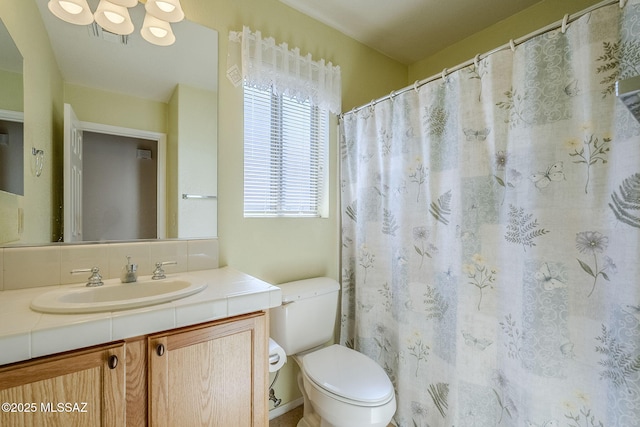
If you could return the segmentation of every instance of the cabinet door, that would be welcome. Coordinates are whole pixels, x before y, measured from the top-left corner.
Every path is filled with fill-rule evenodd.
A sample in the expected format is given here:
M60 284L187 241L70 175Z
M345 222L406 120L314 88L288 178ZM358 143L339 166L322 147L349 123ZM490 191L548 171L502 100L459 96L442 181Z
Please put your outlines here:
M108 426L119 427L125 425L125 369L124 344L120 343L30 361L7 366L0 368L0 401L3 405L0 415L0 425L16 427L27 426L59 426L63 427Z
M155 427L185 425L191 426L254 427L268 426L267 397L267 337L265 313L257 313L230 319L211 326L187 328L175 333L149 336L149 386L150 424Z

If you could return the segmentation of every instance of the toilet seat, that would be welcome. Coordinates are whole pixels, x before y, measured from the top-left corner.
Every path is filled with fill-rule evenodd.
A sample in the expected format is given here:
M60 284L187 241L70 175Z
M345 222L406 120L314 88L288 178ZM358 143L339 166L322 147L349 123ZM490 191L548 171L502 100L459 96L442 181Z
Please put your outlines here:
M394 389L388 377L382 368L370 358L354 350L336 344L305 355L302 360L303 372L311 382L326 393L331 395L336 399L353 405L364 406L379 406L388 403L394 396Z

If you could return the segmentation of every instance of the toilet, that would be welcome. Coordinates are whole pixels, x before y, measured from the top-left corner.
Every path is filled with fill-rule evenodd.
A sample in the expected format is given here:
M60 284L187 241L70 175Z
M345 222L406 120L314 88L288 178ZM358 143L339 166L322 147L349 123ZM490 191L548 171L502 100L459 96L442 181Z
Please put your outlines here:
M373 360L361 353L337 344L325 346L333 338L338 305L339 284L333 279L321 277L286 283L278 286L282 289L282 305L270 310L270 335L299 366L298 383L304 399L304 416L296 426L301 427L387 427L396 410L395 393L391 382L383 369Z

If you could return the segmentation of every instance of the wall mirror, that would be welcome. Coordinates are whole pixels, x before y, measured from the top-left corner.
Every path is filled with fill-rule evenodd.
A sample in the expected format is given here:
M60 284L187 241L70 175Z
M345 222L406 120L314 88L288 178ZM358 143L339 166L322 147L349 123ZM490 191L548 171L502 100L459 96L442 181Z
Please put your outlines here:
M23 176L24 172L23 161L24 146L23 141L23 108L22 104L23 98L23 58L15 44L2 20L0 20L0 191L20 195L24 195Z
M153 45L144 40L139 33L145 14L142 2L129 10L135 29L131 35L123 37L104 31L96 24L77 26L58 19L47 8L47 0L23 0L35 2L48 35L64 84L64 102L72 107L82 127L89 130L128 136L165 135L165 156L145 146L133 151L145 161L154 156L160 161L158 176L158 234L149 238L186 238L215 237L217 233L217 105L218 80L218 33L214 30L186 20L171 25L177 41L171 46L163 47ZM130 218L131 213L114 215L119 193L130 186L119 184L119 189L108 180L101 180L104 187L93 192L116 195L104 209L107 213L95 213L95 206L86 212L112 220L116 217L124 221L145 222L144 218ZM53 164L53 191L62 194L63 147L54 147L60 156ZM88 233L90 240L136 240L137 236ZM43 236L43 241L20 241L19 244L39 244L55 240L55 236ZM91 10L96 11L98 0L88 0ZM157 209L132 209L146 215ZM112 154L104 160L114 164L119 163ZM136 109L131 113L130 99L136 99ZM53 205L64 205L64 201L53 198ZM60 211L60 206L53 206L54 212ZM30 203L22 203L26 210ZM25 200L31 196L26 191Z

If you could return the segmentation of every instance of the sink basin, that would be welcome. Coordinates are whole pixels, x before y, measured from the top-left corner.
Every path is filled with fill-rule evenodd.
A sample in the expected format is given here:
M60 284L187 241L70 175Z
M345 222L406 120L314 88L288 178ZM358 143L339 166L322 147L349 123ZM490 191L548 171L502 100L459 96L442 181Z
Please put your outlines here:
M40 295L32 300L31 307L35 311L47 313L80 313L103 312L135 308L163 303L186 297L202 291L207 285L203 283L195 284L186 280L168 278L161 280L150 280L124 284L117 281L110 283L106 280L105 285L98 287L75 287L47 292Z

